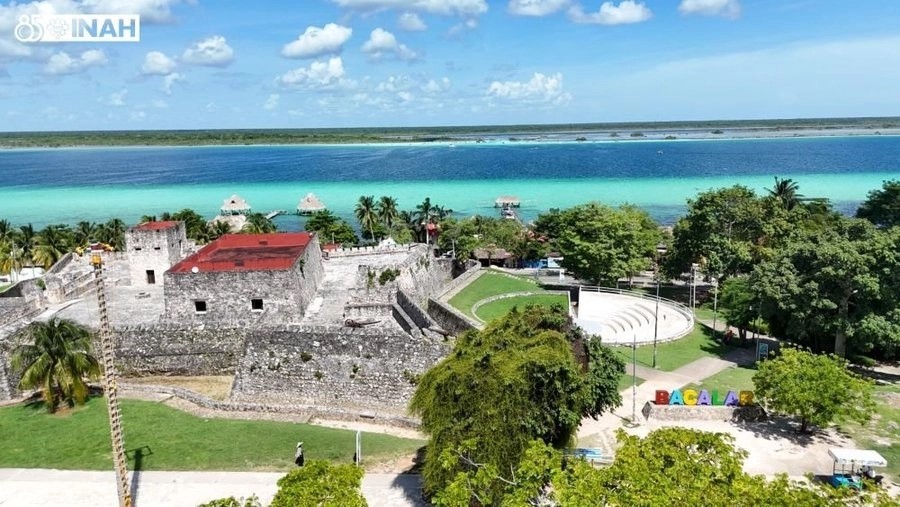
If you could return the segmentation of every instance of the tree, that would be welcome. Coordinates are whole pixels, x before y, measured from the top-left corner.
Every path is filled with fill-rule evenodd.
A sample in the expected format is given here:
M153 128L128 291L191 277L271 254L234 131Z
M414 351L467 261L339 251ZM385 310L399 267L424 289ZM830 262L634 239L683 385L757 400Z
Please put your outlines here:
M871 382L863 379L849 370L847 361L834 355L819 355L793 347L784 347L776 358L761 362L753 379L756 395L767 410L798 417L800 421L800 432L807 432L811 425L822 427L837 419L847 418L863 422L868 421L874 409L874 402L872 398L873 387Z
M775 184L773 188L768 191L770 196L781 206L788 211L792 210L801 203L802 195L798 193L799 184L790 179L780 179L775 176Z
M740 339L746 339L746 332L757 319L760 313L759 300L752 290L749 277L745 276L728 278L721 286L722 294L719 300L719 306L727 323L738 328Z
M18 346L13 351L11 357L11 368L21 375L20 387L24 389L40 388L48 410L53 413L61 401L71 405L84 403L89 393L85 379L97 379L100 374L100 366L96 358L92 355L91 331L71 321L54 318L47 322L33 322L25 331L30 343Z
M305 506L328 507L366 507L367 503L360 490L364 470L352 465L333 465L323 460L311 460L302 467L294 469L276 482L279 488L272 501L271 507L288 507Z
M888 228L895 226L900 226L900 180L884 181L882 188L877 190L873 190L868 193L867 198L860 206L856 213L856 217L868 220L879 227Z
M597 416L622 402L616 384L624 369L623 361L598 341L586 341L581 331L573 327L564 308L531 306L522 311L514 309L503 318L488 324L484 330L467 332L459 337L452 353L422 376L410 405L411 412L421 417L423 430L430 435L423 474L426 493L433 494L445 488L459 472L466 473L468 461L462 460L450 465L442 454L463 448L472 463L488 464L502 471L514 470L531 440L538 439L558 447L567 444L584 416ZM503 495L502 488L492 488L490 496L497 502Z
M228 222L222 221L215 221L209 225L209 236L210 240L214 240L226 234L232 233L231 226Z
M251 213L247 215L247 221L240 231L241 233L250 234L262 234L275 233L277 229L276 225L262 213Z
M880 231L865 220L843 218L827 229L800 231L797 237L783 247L773 259L756 266L750 282L761 299L762 314L775 334L819 350L829 350L843 356L849 351L855 354L875 352L891 358L900 350L900 289L897 285L900 268L900 234L895 231Z
M186 237L200 244L207 243L210 239L210 229L208 224L204 218L197 212L188 208L186 208L173 214L164 213L160 216L160 220L166 221L167 220L181 221L185 223Z
M125 247L125 234L127 227L122 219L114 218L109 220L98 228L97 233L99 241L109 245L118 251L123 251Z
M73 246L85 247L97 239L98 228L97 224L87 221L81 221L77 223L73 233Z
M370 240L375 241L374 229L378 220L378 216L373 196L360 196L360 197L355 207L354 213L363 231L368 230Z
M381 222L387 230L392 230L394 226L400 218L399 212L397 206L397 198L386 196L382 196L379 200L376 206L378 216Z
M554 244L563 257L562 266L579 278L605 285L614 285L621 277L628 277L649 267L649 261L654 255L661 235L657 225L645 212L635 207L626 205L616 209L596 203L591 203L564 210L558 218L561 227L554 239Z
M68 230L66 226L62 225L48 225L37 234L34 241L34 247L32 255L33 261L47 270L70 250L70 241L68 237Z
M315 232L319 235L319 241L322 243L335 243L341 245L354 245L359 241L351 225L344 220L340 219L329 210L324 210L312 214L307 220L305 226L305 230Z

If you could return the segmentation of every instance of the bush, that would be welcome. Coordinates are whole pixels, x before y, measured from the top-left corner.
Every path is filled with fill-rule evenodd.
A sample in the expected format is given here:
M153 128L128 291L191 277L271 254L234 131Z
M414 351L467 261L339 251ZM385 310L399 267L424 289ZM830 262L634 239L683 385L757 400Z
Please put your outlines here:
M367 503L360 490L363 473L362 469L352 465L333 465L323 460L311 460L305 466L293 470L277 482L279 489L271 503L271 507L288 507L307 506L330 507L367 507Z
M220 498L200 505L199 507L261 507L261 504L255 494L251 496L245 500L244 498L238 499L234 497Z

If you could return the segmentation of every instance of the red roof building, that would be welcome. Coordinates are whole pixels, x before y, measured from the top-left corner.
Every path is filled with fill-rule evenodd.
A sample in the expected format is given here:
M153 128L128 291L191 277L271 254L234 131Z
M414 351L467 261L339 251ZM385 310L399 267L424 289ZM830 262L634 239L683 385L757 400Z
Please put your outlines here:
M132 227L132 230L137 231L160 231L169 229L177 227L180 222L178 221L154 221L150 222L146 222Z
M260 271L267 270L289 270L301 258L312 239L312 233L297 233L249 234L232 234L224 235L170 268L171 273L206 272Z

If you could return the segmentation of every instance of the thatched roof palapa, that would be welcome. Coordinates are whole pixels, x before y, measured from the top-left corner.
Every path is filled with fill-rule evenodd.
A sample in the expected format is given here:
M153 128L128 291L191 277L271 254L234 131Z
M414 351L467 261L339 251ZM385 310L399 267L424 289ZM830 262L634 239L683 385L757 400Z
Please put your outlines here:
M521 203L519 197L515 196L499 196L495 201L495 207L505 207L510 206L515 207L519 207Z
M312 193L308 193L299 203L297 207L298 211L302 214L307 214L326 210L326 207L322 201Z
M251 205L236 193L224 201L222 206L220 209L223 215L243 214L248 213L251 209Z

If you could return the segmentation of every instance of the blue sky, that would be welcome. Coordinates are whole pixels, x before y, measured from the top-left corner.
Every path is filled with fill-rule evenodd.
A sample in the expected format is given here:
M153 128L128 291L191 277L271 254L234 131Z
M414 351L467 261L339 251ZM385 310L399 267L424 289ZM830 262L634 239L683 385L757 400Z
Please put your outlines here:
M51 0L36 2L0 2L0 130L60 130L333 127L451 125L900 115L900 13L893 1L769 0L506 0L296 0L292 1L134 0ZM143 16L140 43L20 43L12 36L20 15L38 13L129 13Z

